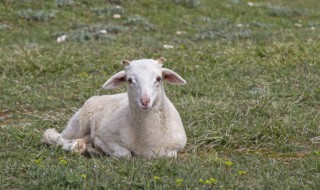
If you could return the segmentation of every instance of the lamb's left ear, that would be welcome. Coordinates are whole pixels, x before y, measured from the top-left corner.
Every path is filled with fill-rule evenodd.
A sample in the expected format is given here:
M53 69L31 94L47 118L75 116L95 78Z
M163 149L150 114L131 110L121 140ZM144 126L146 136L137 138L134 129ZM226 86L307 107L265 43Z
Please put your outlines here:
M160 66L163 66L165 61L165 58L162 57L156 60Z
M121 71L117 73L108 80L108 81L103 84L102 88L107 89L107 90L114 89L121 85L122 84L126 81L126 75L125 71Z
M186 84L186 82L183 78L173 71L169 69L163 68L162 71L163 80L166 81L171 84L178 85L182 85Z
M125 66L125 67L130 65L131 61L127 60L123 60L122 59L121 64Z

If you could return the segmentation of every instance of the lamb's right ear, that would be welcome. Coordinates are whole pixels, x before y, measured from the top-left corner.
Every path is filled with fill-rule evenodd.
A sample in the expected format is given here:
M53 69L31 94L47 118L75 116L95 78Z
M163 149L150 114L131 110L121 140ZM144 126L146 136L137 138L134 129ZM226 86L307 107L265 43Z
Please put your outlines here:
M106 89L108 90L117 88L119 86L126 81L126 75L125 71L121 71L117 73L113 76L106 82L103 84L102 88Z
M186 84L186 82L183 78L173 71L169 69L163 68L162 71L162 73L164 81L166 81L171 84L178 85L182 85Z

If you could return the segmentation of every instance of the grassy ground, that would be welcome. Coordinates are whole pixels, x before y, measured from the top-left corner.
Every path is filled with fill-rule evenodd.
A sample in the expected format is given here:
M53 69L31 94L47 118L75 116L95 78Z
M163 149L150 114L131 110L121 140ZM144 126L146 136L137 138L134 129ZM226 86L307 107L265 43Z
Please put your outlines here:
M135 0L131 1L121 0L58 0L54 1L36 0L25 0L21 1L1 0L0 5L0 172L0 189L190 189L318 189L320 185L320 156L319 145L311 139L320 135L320 44L320 16L318 0L278 0L262 1L228 0L224 1L212 0ZM44 146L40 141L43 130L55 127L61 131L72 114L89 96L122 92L125 88L112 91L104 91L99 88L111 75L122 69L119 63L121 59L157 58L161 56L167 59L166 66L174 70L186 79L188 84L182 87L166 86L167 94L180 112L187 132L188 142L184 152L176 159L164 159L148 160L137 158L130 160L80 156L64 152L61 148ZM57 37L67 34L67 41L57 44ZM174 49L166 49L163 45L171 45ZM122 18L113 18L116 13Z

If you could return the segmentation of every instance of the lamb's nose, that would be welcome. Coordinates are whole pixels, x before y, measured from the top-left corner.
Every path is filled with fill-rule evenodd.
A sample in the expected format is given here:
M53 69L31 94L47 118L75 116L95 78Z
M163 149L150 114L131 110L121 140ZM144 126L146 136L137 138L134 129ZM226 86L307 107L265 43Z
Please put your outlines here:
M143 96L140 101L141 101L142 105L144 106L148 106L148 105L150 102L150 98L146 96Z

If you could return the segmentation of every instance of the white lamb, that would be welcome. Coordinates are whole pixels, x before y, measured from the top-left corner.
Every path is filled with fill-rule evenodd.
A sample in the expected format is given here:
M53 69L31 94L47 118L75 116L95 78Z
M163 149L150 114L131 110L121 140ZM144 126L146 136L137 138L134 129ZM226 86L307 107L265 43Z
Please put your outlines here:
M126 70L119 72L109 79L102 87L105 89L113 89L126 82L128 82L127 93L91 97L85 103L73 116L66 127L60 135L55 129L47 129L43 135L43 142L50 144L55 144L62 145L63 149L70 151L82 153L86 150L91 150L102 151L108 155L118 157L126 157L130 158L133 155L142 156L146 158L163 157L177 157L177 152L184 148L187 140L186 135L179 113L166 95L163 86L163 81L177 85L182 85L186 84L185 80L171 70L162 67L164 60L165 59L161 58L156 60L150 59L145 59L129 61L121 61Z

